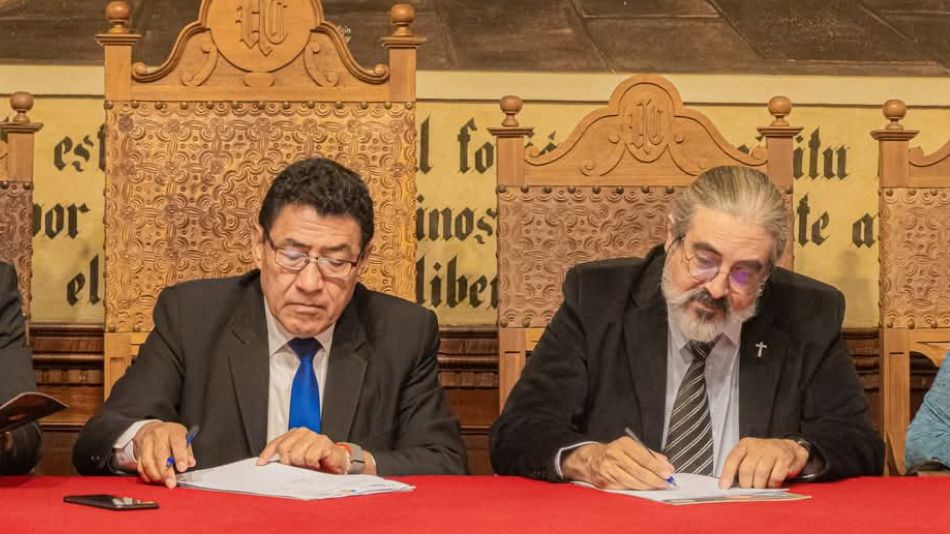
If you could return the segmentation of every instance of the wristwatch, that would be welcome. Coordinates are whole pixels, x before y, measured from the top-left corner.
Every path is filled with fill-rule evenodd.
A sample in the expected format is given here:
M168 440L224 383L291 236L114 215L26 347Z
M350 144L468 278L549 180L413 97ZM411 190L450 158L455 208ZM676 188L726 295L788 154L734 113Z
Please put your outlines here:
M804 448L810 457L812 450L812 446L810 442L799 436L797 436L790 438L794 441L800 446Z
M365 463L365 455L363 449L357 444L346 442L336 443L347 451L348 467L345 474L360 474L363 472Z

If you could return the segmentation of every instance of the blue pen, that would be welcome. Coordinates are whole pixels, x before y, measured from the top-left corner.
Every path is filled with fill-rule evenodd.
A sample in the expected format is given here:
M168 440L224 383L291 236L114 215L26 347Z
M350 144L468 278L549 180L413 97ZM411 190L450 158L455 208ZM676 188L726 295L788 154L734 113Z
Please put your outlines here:
M652 457L656 458L656 456L652 450L644 444L632 430L628 426L624 430L625 434L647 450ZM672 475L665 480L672 486L678 487L673 476Z
M199 431L200 426L196 424L191 427L188 431L186 435L186 448L191 445L196 436ZM172 466L175 462L173 456L169 456L166 463L166 467Z

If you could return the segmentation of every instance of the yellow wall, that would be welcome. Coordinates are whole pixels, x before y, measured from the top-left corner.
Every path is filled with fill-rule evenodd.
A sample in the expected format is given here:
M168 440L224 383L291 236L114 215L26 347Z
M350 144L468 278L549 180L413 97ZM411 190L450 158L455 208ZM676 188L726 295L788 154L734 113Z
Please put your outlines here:
M848 300L846 327L873 327L877 325L877 245L854 244L853 225L866 215L873 219L873 240L877 239L877 146L868 133L885 125L879 106L886 98L900 97L915 105L904 125L922 132L913 142L932 152L950 137L950 104L935 87L947 87L947 80L869 79L771 76L749 77L671 75L688 104L707 114L727 138L735 144L756 145L756 128L771 121L763 104L774 94L786 94L796 103L789 122L804 128L800 143L804 175L796 180L795 208L805 199L810 210L804 221L806 243L796 245L795 269L841 288ZM617 75L419 73L420 171L418 175L419 209L419 299L438 311L442 324L489 324L496 318L490 301L495 274L494 175L492 139L487 129L501 122L496 98L510 92L530 97L518 119L536 130L532 142L542 147L562 141L585 114L599 106L622 77ZM33 316L36 321L102 322L102 201L103 175L99 167L99 129L102 119L100 68L81 69L66 86L55 67L35 67L12 79L0 70L0 94L21 88L40 93L30 118L46 123L37 140L35 203L40 207L39 230L35 238ZM832 176L824 177L825 150L830 150ZM817 158L818 178L809 176L812 154ZM76 215L76 236L69 236L70 215ZM816 131L820 142L817 152L809 146ZM796 239L800 239L801 216L795 216ZM843 178L838 165L843 155L845 161ZM98 256L98 288L93 279ZM4 99L0 113L10 112ZM17 78L27 85L15 88Z

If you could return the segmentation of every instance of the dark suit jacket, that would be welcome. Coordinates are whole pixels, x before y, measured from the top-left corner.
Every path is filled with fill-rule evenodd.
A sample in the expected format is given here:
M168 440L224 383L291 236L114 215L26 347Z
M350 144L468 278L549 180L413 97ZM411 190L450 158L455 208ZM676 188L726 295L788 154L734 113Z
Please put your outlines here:
M36 390L33 374L31 350L26 346L25 325L22 313L15 269L12 265L0 262L0 405L19 393ZM36 464L39 458L41 445L41 435L37 423L32 423L13 431L13 451L0 451L0 474L20 474L29 472Z
M258 270L241 277L189 282L166 289L160 295L154 311L155 326L128 372L117 382L102 411L87 423L78 439L73 456L74 465L81 474L108 474L114 441L135 421L151 418L201 426L193 447L199 470L258 455L266 444L269 368L267 327ZM466 459L458 422L451 413L437 377L438 324L434 314L414 304L357 286L351 301L336 324L327 373L322 416L322 432L335 441L352 441L372 452L380 475L465 473Z
M491 429L491 458L495 472L558 481L554 460L559 448L584 441L609 442L623 435L624 427L631 427L651 449L660 450L664 423L668 332L667 310L660 283L665 255L659 246L645 259L623 259L593 262L577 266L568 273L564 286L564 301L531 356L502 413ZM819 282L779 268L772 273L761 298L759 314L743 325L740 346L739 424L741 437L804 437L826 458L827 466L823 479L882 473L883 444L867 418L867 403L840 331L845 303L839 291ZM756 358L760 341L767 345L762 358Z

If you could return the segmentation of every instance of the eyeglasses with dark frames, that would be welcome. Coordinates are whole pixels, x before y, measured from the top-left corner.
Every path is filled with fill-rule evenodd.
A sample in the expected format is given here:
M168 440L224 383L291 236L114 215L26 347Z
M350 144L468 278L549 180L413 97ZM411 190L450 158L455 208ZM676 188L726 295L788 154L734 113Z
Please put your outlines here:
M675 239L683 246L683 254L689 274L698 282L705 283L715 279L721 271L721 262L719 258L702 251L695 251L692 257L688 256L685 240L685 235L681 234ZM761 287L769 277L770 269L765 268L755 269L740 265L732 267L728 273L729 287L742 294L751 293Z
M300 272L311 262L315 263L322 276L330 278L346 278L358 264L359 260L349 260L338 258L315 256L301 251L294 247L276 247L268 233L264 233L265 238L275 254L275 262L282 267L291 271Z

